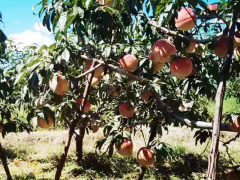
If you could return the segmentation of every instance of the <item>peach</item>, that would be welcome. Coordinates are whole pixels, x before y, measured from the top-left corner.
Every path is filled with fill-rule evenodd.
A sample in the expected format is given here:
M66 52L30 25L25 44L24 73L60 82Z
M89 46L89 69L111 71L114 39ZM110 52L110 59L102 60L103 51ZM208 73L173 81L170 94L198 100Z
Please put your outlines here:
M171 73L179 79L181 80L190 75L193 69L193 65L191 60L187 58L183 57L178 57L180 58L177 58L170 63L170 69Z
M59 72L57 76L59 77L57 77L57 81L58 82L53 82L53 76L49 82L49 86L53 91L54 89L54 87L53 87L55 83L57 83L57 88L56 86L55 93L56 93L60 95L64 95L67 90L68 90L69 86L68 82L65 77L66 76L62 76L60 72Z
M181 29L179 30L187 31L193 28L195 25L197 19L192 9L190 8L184 7L178 12L178 16L175 20L175 24L176 28Z
M94 73L94 77L98 78L101 77L101 79L104 75L104 66L102 66L98 67L97 69L95 69ZM89 70L90 70L90 69L92 65L92 60L88 60L86 61L85 72ZM96 62L95 65L97 65Z
M117 150L118 154L122 155L123 156L129 157L132 156L133 150L133 144L130 140L126 139L123 139L123 140L119 149L118 148L116 144L115 147Z
M240 31L237 31L234 36L234 47L240 47Z
M47 129L51 128L53 125L53 119L50 117L48 117L48 122L44 119L39 116L37 118L37 122L38 126L42 128Z
M188 47L185 49L186 53L194 53L197 46L197 43L195 41L191 41Z
M164 67L165 63L153 63L153 73L155 73L159 71Z
M117 96L118 94L116 90L113 90L115 91L111 92L112 97L113 96Z
M240 117L237 117L237 118L230 122L230 129L236 132L240 132Z
M134 72L137 68L138 66L138 60L135 56L128 54L124 56L119 60L119 64L125 69L130 72Z
M104 5L110 7L114 4L113 3L112 0L97 0L98 3L102 5Z
M0 133L4 132L3 131L3 124L0 124Z
M99 126L95 123L92 123L91 126L93 133L97 132L99 130Z
M209 4L208 7L209 10L212 11L216 11L218 6L218 4Z
M144 167L150 166L154 164L154 154L153 150L147 148L147 147L143 147L140 149L139 150L137 154L137 160L140 165Z
M119 111L121 115L128 118L132 118L134 114L134 110L133 106L129 103L122 103L119 107Z
M214 50L213 50L215 55L219 57L226 57L227 53L228 39L229 38L223 37L219 39L216 44Z
M239 180L240 178L240 171L236 170L233 171L229 173L228 172L227 180Z
M83 111L84 113L88 113L90 111L91 107L91 103L87 100ZM79 97L76 102L79 106L83 104L82 103L83 97Z
M92 85L96 85L95 86L99 85L100 81L98 78L94 77L92 79Z
M153 99L153 95L152 94L149 90L146 90L142 92L140 96L141 96L141 97L146 103L150 103Z
M153 61L155 63L161 63L170 62L171 58L170 56L176 54L176 49L175 47L169 40L165 39L159 39L159 40L155 42L156 43L152 46L152 50L149 56L149 59Z

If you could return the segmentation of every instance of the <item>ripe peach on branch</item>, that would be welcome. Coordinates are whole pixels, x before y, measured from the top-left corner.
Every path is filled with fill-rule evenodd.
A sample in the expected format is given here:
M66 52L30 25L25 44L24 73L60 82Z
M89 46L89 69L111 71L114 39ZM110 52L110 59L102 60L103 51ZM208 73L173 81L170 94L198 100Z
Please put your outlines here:
M0 127L0 133L4 132L3 131L3 124L1 122Z
M147 167L153 165L155 160L154 159L154 154L153 150L150 149L146 147L142 147L141 150L140 148L137 154L137 160L140 165L144 167Z
M132 118L134 114L134 110L133 106L129 103L122 103L119 107L119 111L121 115L128 118Z
M216 11L218 6L218 4L209 4L208 7L209 10L212 11Z
M176 28L181 29L179 30L187 31L193 28L195 25L197 19L194 12L191 8L185 7L183 7L178 13L177 18L175 20L175 24Z
M179 57L175 59L170 63L170 69L171 73L179 79L181 80L188 76L192 73L193 67L192 61L190 59L183 57Z
M142 92L140 96L141 96L141 97L146 103L150 103L153 99L153 95L151 91L147 90L146 90Z
M117 150L118 154L122 155L123 156L129 157L132 156L133 150L133 144L130 140L126 139L123 139L123 140L119 148L118 148L116 144L115 143L115 147Z
M37 118L37 122L38 126L42 128L47 129L51 128L53 125L53 119L50 117L48 117L48 121L44 119L39 116Z
M170 62L171 58L171 54L172 55L176 54L176 49L175 47L169 40L165 39L159 39L159 40L155 42L156 43L152 46L152 50L149 56L149 59L153 61L155 63L161 63Z
M102 78L104 75L104 66L99 66L101 67L96 68L94 72L94 77L97 78ZM88 60L86 61L85 72L89 70L90 70L90 69L92 65L93 60L92 62L92 60ZM96 66L96 63L95 64Z
M91 126L93 133L97 132L99 130L99 126L95 123L92 123Z
M226 57L227 53L228 39L227 37L221 37L217 42L213 51L214 51L214 54L219 57Z
M89 112L91 108L91 104L90 101L86 100L86 103L83 111L84 113L88 113ZM83 97L79 97L76 102L79 106L82 105Z
M66 80L65 76L61 75L61 72L58 72L57 77L57 79L56 79L52 77L50 81L49 82L49 87L56 93L60 95L64 95L65 93L68 89L69 85L67 79Z
M102 5L104 5L110 7L114 4L113 3L112 0L97 0L98 3Z
M128 54L124 56L119 60L119 64L125 69L130 72L134 72L137 68L138 66L138 60L135 56Z
M240 118L238 115L238 117L234 119L234 120L230 122L230 126L231 130L235 131L236 132L240 132Z

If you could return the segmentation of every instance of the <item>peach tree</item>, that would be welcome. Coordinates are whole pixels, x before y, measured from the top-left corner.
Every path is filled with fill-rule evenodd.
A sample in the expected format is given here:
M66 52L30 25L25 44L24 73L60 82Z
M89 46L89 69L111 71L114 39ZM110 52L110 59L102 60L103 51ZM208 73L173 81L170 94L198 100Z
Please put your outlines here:
M28 106L30 112L28 117L42 128L48 128L54 124L62 124L69 128L69 134L65 148L58 164L55 179L60 179L61 174L73 136L76 140L76 154L80 165L84 159L82 146L84 134L90 130L96 133L99 125L104 127L104 138L96 143L96 148L99 152L106 146L105 152L111 157L115 148L118 153L124 156L131 156L134 143L130 138L144 126L149 126L150 133L146 146L140 149L137 154L137 159L142 168L139 179L143 179L147 167L157 163L161 159L168 158L171 148L161 141L162 130L172 123L176 126L186 125L193 128L199 128L195 136L197 141L203 142L212 136L212 142L206 179L216 180L217 174L217 164L219 153L218 148L220 131L230 131L239 132L239 118L232 118L232 115L239 115L231 112L226 116L222 116L222 110L227 78L233 83L239 75L239 50L238 19L239 15L237 10L240 5L238 0L221 1L221 3L208 5L202 0L179 1L163 0L120 0L105 1L85 0L44 0L38 3L41 7L38 14L44 24L54 35L56 42L49 46L42 46L29 58L19 70L18 86L26 95L19 100ZM206 105L202 101L203 96L216 101L216 110L214 118L209 115Z

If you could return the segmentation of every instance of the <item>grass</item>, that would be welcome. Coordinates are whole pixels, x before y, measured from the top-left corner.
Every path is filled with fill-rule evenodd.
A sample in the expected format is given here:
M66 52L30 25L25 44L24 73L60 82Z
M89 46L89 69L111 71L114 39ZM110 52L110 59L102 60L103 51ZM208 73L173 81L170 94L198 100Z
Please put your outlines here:
M1 139L1 141L8 157L9 167L14 178L15 179L42 179L40 180L54 179L57 164L63 149L68 131L61 131L53 130L51 131L40 131L29 134L26 133L8 134L5 139ZM76 163L75 148L75 141L73 140L65 167L62 174L62 179L71 180L75 179L88 180L98 179L99 180L117 180L122 179L130 180L137 179L140 169L135 158L137 150L141 147L145 145L141 134L140 133L133 137L134 149L134 156L131 158L124 158L115 153L113 157L109 159L105 156L99 156L94 153L94 142L103 136L101 128L100 131L86 136L84 143L85 161L81 167ZM209 150L208 146L206 153L204 150L207 144L199 145L195 146L195 142L192 138L195 133L188 128L184 127L180 128L170 127L168 133L164 131L161 141L171 144L173 151L173 159L161 162L157 162L155 167L149 168L144 179L149 180L157 179L162 180L199 180L203 178L207 167L207 155ZM240 160L240 156L238 148L240 144L240 140L230 144L230 153L238 163ZM220 155L221 165L228 165L228 155L224 152L225 148L220 144L221 156ZM235 133L223 133L221 140L225 141L235 135ZM4 179L6 178L4 170L2 166L0 166L0 179ZM144 131L147 139L148 130L145 127ZM224 172L227 169L221 169L221 173L224 178Z
M223 109L223 114L227 112L231 112L240 113L239 103L237 102L236 98L232 97L224 100ZM216 102L213 101L209 102L208 107L208 111L209 111L211 116L214 117L215 107L215 103Z
M30 133L10 133L4 139L0 138L0 140L5 150L8 160L9 168L15 180L53 180L59 159L64 147L66 138L68 134L68 130L52 130L50 131L38 131ZM103 137L102 128L97 133L86 135L84 142L84 162L81 167L76 163L75 148L75 140L73 139L65 166L62 173L61 179L68 180L80 179L83 180L132 180L137 179L140 169L135 157L139 148L145 146L143 137L141 133L137 132L136 136L133 136L134 150L134 154L132 158L125 158L120 156L115 152L113 157L109 159L105 156L100 156L95 154L94 142ZM207 167L207 156L211 145L206 142L196 146L193 137L196 131L186 127L178 128L169 126L169 131L163 131L163 135L159 137L162 141L171 145L173 149L172 160L167 159L160 162L156 162L155 167L148 168L147 172L144 178L146 180L199 180L204 179ZM236 135L236 133L222 132L220 138L220 167L219 171L221 179L226 179L225 172L230 170L222 167L226 166L232 166L229 162L229 157L225 150L227 149L221 143L228 140ZM240 160L239 148L240 144L240 140L232 142L229 146L229 154L234 158L235 164L239 164ZM224 101L224 113L229 111L236 112L240 112L237 102L235 98L230 98ZM214 102L208 103L208 109L212 116L214 116L215 106ZM2 166L0 166L0 179L6 179L6 175ZM148 139L149 129L143 128L145 139Z

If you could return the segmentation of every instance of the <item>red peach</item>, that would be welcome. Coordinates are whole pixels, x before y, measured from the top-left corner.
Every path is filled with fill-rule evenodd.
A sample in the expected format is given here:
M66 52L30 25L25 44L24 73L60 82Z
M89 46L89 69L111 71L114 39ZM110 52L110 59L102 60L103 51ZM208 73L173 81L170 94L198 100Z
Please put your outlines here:
M176 54L176 49L175 47L169 40L165 39L159 39L159 40L155 42L156 43L152 46L152 50L149 56L149 59L156 63L161 63L170 62L171 58L170 56Z
M99 67L96 69L95 69L94 73L94 77L99 78L99 77L103 77L104 75L104 68L105 67L101 66ZM92 64L92 60L88 60L86 61L85 72L89 70L91 68ZM97 65L96 62L95 65Z
M126 139L124 139L121 144L120 149L119 147L119 150L117 146L114 147L116 148L118 153L123 156L129 157L132 156L133 150L133 144L130 140Z
M149 90L146 90L142 92L140 96L141 96L141 97L146 103L150 103L153 99L153 95L152 94Z
M104 5L110 7L114 4L113 3L112 0L97 0L98 3L102 5Z
M138 60L135 56L128 54L124 56L119 60L119 64L128 71L131 72L133 72L137 69L138 65Z
M83 111L84 113L88 113L90 111L91 107L91 103L87 100ZM82 103L83 97L79 97L76 102L79 106L83 104Z
M3 124L0 124L0 133L4 132L3 131Z
M48 122L44 119L39 116L37 118L37 123L39 127L46 129L51 128L53 125L53 119L50 117L48 117Z
M122 103L119 107L119 111L121 115L127 117L128 118L132 118L134 114L134 110L133 106L129 103Z
M236 132L240 132L240 117L237 117L237 118L230 122L230 129Z
M175 20L175 24L176 28L181 29L179 30L187 31L193 28L195 25L197 19L192 9L190 8L185 7L183 8L178 12L178 16Z
M209 4L208 7L209 10L212 11L216 11L218 6L218 4Z
M146 148L147 147L143 147L138 151L137 156L137 160L140 165L144 167L150 166L154 164L154 154L153 150Z
M99 126L95 123L92 123L91 125L93 133L97 132L99 130Z
M118 94L116 90L113 90L115 91L111 92L112 97L113 96L117 96Z
M227 37L223 37L218 40L216 45L215 46L214 50L213 50L215 55L221 57L226 57L227 53L228 38Z
M68 82L65 77L66 76L61 75L60 71L57 76L58 76L57 79L57 86L55 90L55 94L56 93L60 95L64 95L67 90L68 90L69 86ZM53 82L53 76L49 82L49 86L52 90L54 89L53 84L56 84L54 83Z
M92 85L96 85L95 86L99 85L100 81L98 78L94 77L92 79Z
M181 80L190 75L193 69L193 65L191 60L187 58L182 57L178 57L180 58L177 58L170 63L170 69L171 73L179 79Z

